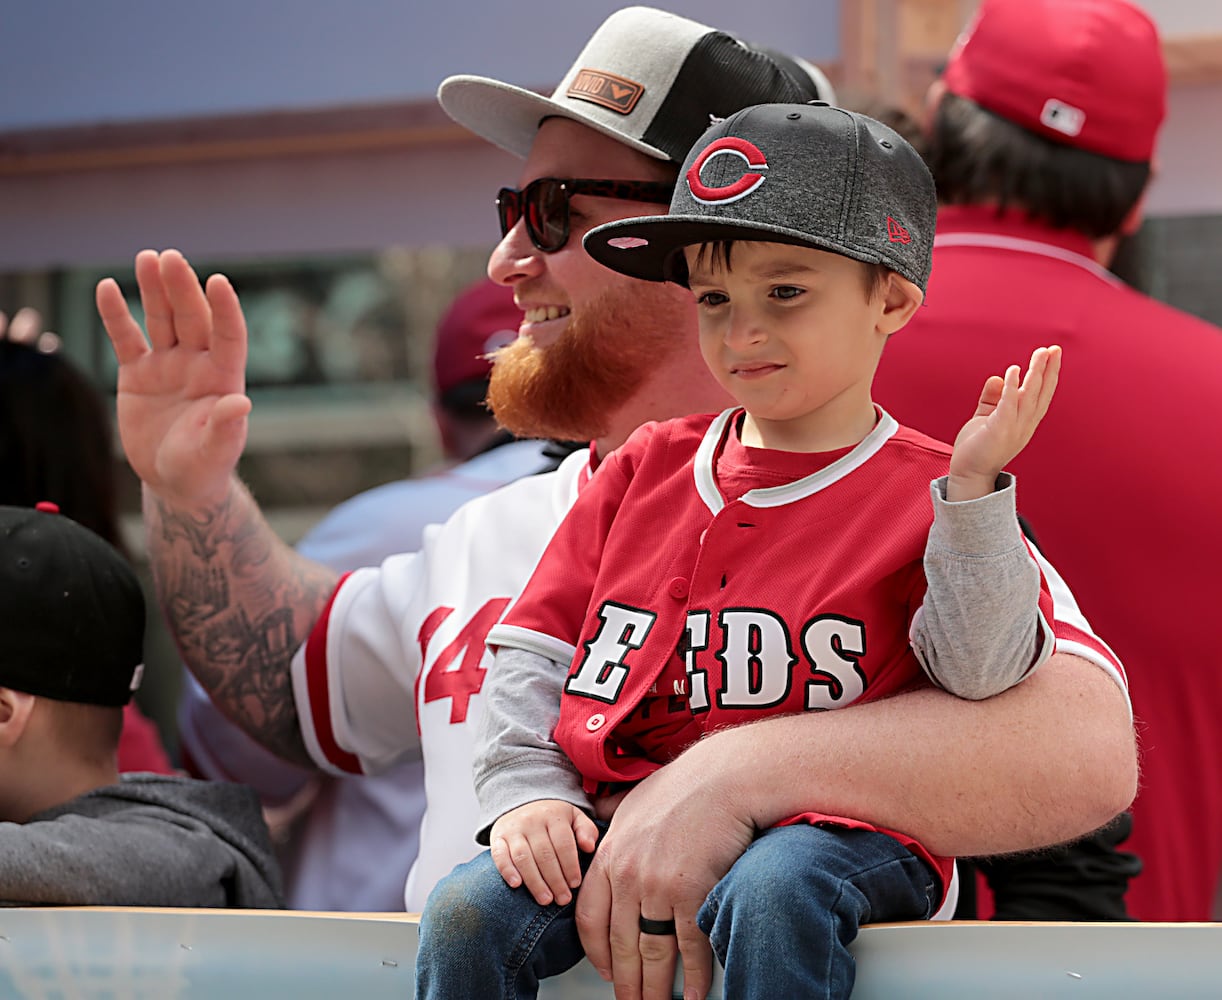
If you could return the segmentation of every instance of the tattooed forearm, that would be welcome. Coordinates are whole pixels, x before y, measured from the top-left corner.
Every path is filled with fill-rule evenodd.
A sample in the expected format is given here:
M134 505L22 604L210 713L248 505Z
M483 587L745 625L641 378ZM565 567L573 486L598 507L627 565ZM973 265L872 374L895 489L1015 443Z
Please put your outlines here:
M290 660L321 613L339 575L301 557L276 536L245 489L235 481L224 501L212 508L185 513L169 506L145 490L145 519L150 559L158 597L183 659L226 716L267 748L290 760L308 763L291 688Z

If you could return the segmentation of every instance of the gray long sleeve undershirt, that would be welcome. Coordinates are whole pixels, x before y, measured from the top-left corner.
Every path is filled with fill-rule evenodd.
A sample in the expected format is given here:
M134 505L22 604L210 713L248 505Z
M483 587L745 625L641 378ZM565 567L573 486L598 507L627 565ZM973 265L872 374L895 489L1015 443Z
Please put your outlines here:
M993 493L977 500L955 503L945 500L946 476L931 483L935 517L925 551L926 596L912 623L910 640L919 662L934 683L961 698L982 699L1001 692L1027 677L1051 650L1052 636L1044 636L1039 615L1040 573L1024 541L1016 515L1014 478L1003 472ZM484 684L485 706L477 731L474 767L475 789L481 810L477 841L486 845L492 823L507 811L541 799L558 799L591 810L579 772L552 738L569 666L523 648L499 647Z
M559 716L561 695L569 665L526 650L501 646L484 682L485 707L477 726L474 765L475 790L481 811L476 841L487 846L491 825L503 814L528 802L546 799L566 801L588 811L591 804L582 787L581 775L552 737Z
M945 500L947 477L933 481L931 489L935 514L924 556L927 594L913 621L910 643L925 672L935 684L962 698L982 701L1021 682L1050 653L1054 638L1045 632L1038 606L1040 595L1040 572L1024 540L1017 518L1014 477L1004 472L998 478L995 491L977 500L955 503Z

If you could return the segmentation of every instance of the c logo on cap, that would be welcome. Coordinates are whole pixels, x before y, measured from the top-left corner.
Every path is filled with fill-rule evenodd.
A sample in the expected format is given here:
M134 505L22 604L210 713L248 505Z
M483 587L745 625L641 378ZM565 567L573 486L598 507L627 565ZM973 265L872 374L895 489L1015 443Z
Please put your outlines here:
M764 155L754 144L744 139L732 136L716 139L706 147L686 173L686 182L694 199L705 204L727 203L741 199L755 190L764 182L768 165ZM745 173L734 183L719 187L712 187L703 183L700 176L703 168L710 160L719 155L732 155L741 158L752 172Z

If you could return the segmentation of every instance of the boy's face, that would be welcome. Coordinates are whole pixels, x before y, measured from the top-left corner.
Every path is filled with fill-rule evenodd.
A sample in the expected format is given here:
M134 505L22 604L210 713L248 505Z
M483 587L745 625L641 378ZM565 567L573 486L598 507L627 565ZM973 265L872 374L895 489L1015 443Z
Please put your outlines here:
M730 267L710 251L700 255L698 246L686 248L690 287L697 304L702 355L713 374L748 412L748 424L759 430L749 443L788 450L824 450L854 443L872 428L875 417L870 389L883 344L891 331L887 318L894 281L872 296L867 292L866 265L841 255L805 247L755 242L733 243Z

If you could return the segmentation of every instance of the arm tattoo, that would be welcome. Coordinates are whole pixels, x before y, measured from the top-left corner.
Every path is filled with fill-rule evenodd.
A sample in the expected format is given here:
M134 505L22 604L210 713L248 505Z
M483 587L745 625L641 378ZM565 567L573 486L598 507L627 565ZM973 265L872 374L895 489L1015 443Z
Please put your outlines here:
M223 502L210 509L183 513L146 492L146 523L150 559L158 598L183 659L226 716L264 746L287 759L309 764L291 686L290 661L321 613L339 577L337 573L302 558L276 536L245 489L236 482Z

